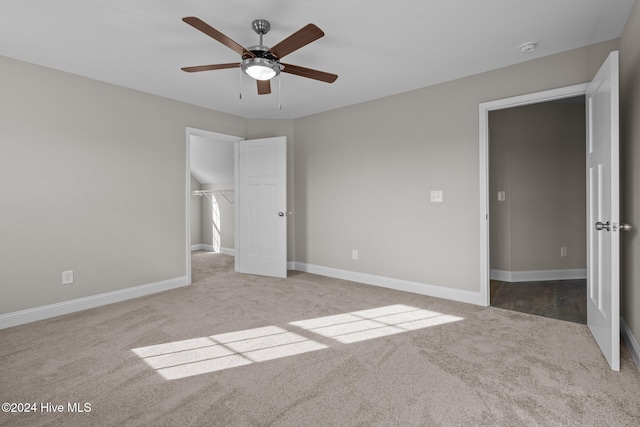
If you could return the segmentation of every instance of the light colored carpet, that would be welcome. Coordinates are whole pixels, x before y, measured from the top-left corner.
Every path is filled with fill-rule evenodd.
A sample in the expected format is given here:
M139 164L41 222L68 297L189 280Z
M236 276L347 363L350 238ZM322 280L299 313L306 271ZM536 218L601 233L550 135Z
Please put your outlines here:
M193 286L0 331L0 402L36 402L38 413L0 413L1 426L189 426L635 426L640 425L640 375L623 345L620 373L611 371L585 325L492 308L485 308L296 272L284 280L235 274L231 257L197 251L193 256ZM41 413L41 403L64 404L64 413ZM91 403L91 412L68 413L68 403ZM403 313L384 316L385 310Z

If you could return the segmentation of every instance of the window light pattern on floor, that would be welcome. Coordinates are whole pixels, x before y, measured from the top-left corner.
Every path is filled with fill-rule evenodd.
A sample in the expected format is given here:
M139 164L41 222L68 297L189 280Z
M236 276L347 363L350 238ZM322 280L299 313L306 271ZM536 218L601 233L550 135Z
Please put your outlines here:
M278 326L268 326L259 328L173 342L132 349L132 351L165 379L170 380L188 377L285 357L328 348L329 346ZM396 334L462 320L462 318L404 305L393 305L383 307L293 322L285 326L293 329L301 328L307 332L345 344Z
M327 346L275 326L270 326L254 329L180 341L135 349L131 350L140 357L166 379L177 379L226 369L303 353L326 348Z
M289 323L321 336L334 339L340 343L347 344L409 331L421 329L437 325L463 320L462 318L404 305L394 305L383 307L324 317Z

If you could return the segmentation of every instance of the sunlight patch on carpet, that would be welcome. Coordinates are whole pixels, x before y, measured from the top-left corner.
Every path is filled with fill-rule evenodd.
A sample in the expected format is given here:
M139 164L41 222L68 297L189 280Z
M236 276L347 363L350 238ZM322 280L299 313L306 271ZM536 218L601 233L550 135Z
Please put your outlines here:
M334 339L341 343L346 344L405 332L463 320L463 318L444 314L437 312L399 304L389 306L337 315L289 323L296 326L325 337Z
M295 355L328 348L327 345L277 326L264 327L137 348L131 350L165 379L170 380L183 378ZM309 333L334 340L342 344L347 344L425 328L463 320L462 318L405 305L398 304L389 306L293 322L288 324L294 327L303 329Z
M322 349L327 346L276 326L269 326L254 329L180 341L138 348L131 350L167 380L178 379L250 364L299 354Z

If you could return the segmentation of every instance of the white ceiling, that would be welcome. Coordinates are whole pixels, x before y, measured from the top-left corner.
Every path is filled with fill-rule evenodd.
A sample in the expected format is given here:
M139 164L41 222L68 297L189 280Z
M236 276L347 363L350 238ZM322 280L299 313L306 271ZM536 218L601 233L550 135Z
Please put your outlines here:
M402 92L619 37L635 0L415 0L376 1L368 0L58 0L0 0L0 55L6 56L249 118L296 118ZM338 74L338 81L328 84L288 74L281 76L282 110L278 109L278 81L272 81L272 95L257 96L254 82L244 76L240 101L240 70L231 69L188 74L179 67L240 61L233 51L181 21L183 16L197 16L245 47L258 44L258 37L251 28L252 19L261 18L271 21L271 30L264 38L264 45L272 46L308 23L314 23L326 33L324 37L287 56L285 62ZM528 41L539 42L538 49L531 54L522 54L517 47Z

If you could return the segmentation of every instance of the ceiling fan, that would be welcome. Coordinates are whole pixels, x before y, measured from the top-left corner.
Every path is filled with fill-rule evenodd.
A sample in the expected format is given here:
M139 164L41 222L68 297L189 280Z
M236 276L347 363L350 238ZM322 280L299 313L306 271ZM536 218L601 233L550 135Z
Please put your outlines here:
M270 23L264 19L257 19L252 22L252 28L259 36L259 44L248 48L242 46L198 18L194 17L184 17L183 21L238 53L241 57L241 62L188 67L180 68L186 72L195 72L234 68L240 67L243 72L256 80L258 93L262 95L271 93L270 79L284 72L332 84L338 77L337 75L317 70L280 62L281 58L324 36L324 32L314 24L308 24L274 46L270 48L262 44L263 36L270 31Z

